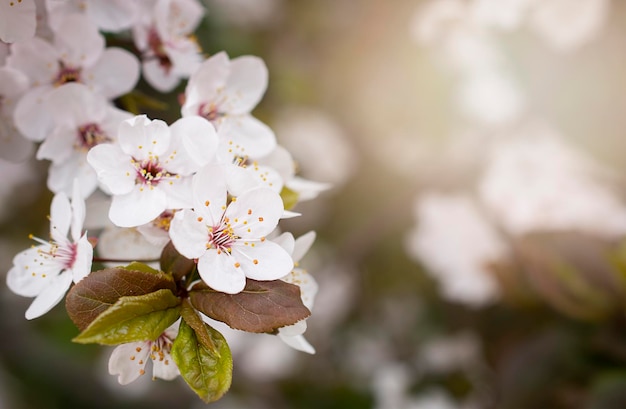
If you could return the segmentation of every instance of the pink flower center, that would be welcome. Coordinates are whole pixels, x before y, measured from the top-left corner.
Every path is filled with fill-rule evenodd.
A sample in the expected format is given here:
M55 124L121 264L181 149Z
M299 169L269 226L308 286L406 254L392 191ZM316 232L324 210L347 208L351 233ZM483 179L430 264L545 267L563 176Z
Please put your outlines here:
M222 251L230 253L232 246L239 237L235 235L228 218L224 218L220 225L209 228L209 234L207 248L213 248L217 249L219 255Z
M165 178L169 178L176 175L171 174L164 170L157 160L153 159L146 159L142 161L136 161L133 157L132 162L136 169L136 184L155 186Z
M68 241L64 243L60 244L53 241L47 242L30 234L30 238L42 244L50 246L45 251L43 248L38 250L37 252L42 259L41 263L52 263L56 265L60 265L63 269L69 269L73 267L77 257L77 244Z
M220 119L224 116L224 113L220 112L216 104L212 103L202 103L198 108L198 115L203 117L213 123L217 122Z
M153 27L149 32L148 37L148 51L145 56L146 59L156 58L158 60L159 64L166 74L168 74L172 68L173 64L171 60L165 51L164 44L157 32Z
M60 61L60 68L55 80L54 80L53 84L57 87L70 82L81 82L80 79L81 68L75 68L68 66L66 66L64 62Z
M75 149L84 150L86 151L95 146L99 144L112 141L101 129L96 123L90 123L80 126L77 131L78 136L77 141L74 145Z

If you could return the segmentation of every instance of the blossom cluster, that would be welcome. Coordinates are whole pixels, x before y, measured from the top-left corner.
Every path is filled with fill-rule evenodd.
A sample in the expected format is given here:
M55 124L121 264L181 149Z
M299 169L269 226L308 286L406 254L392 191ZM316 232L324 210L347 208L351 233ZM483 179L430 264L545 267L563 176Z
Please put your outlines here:
M579 0L573 8L572 2L560 0L522 0L506 1L484 0L432 0L422 4L415 15L412 33L415 40L436 52L446 68L455 73L459 80L454 88L466 131L450 138L457 151L452 148L446 154L446 162L464 162L462 172L475 174L468 187L450 192L430 191L421 193L415 201L414 213L417 223L408 233L405 243L409 256L426 267L427 271L438 281L443 298L475 307L489 305L526 285L562 310L578 318L585 315L563 307L559 297L567 298L570 284L561 276L550 277L551 266L541 265L547 272L532 267L549 257L562 257L547 243L561 241L568 234L582 241L610 242L626 235L626 205L617 193L614 181L619 178L613 171L573 145L564 132L544 118L512 75L513 65L499 35L525 29L545 42L553 52L572 53L590 43L600 34L608 17L611 4L610 0ZM581 296L572 303L591 309L587 298ZM596 285L577 270L577 278L592 288ZM541 278L533 277L533 270L542 271ZM616 279L611 270L608 280ZM516 281L518 274L526 277Z
M329 186L297 177L290 151L279 145L272 129L251 114L268 87L268 70L262 59L249 55L230 59L224 50L206 58L193 34L203 18L204 8L197 0L88 1L18 0L0 5L0 155L2 160L21 161L34 153L38 159L51 161L46 185L54 193L50 213L50 241L32 237L38 244L16 255L6 285L17 294L35 299L25 313L28 320L44 315L65 298L68 313L82 332L74 341L118 345L111 357L108 370L124 385L144 374L148 356L153 362L153 377L171 380L180 374L204 401L217 400L230 386L230 353L223 337L208 324L214 318L242 331L275 333L291 347L311 353L315 350L302 336L317 287L314 279L297 264L316 238L312 231L298 239L278 229L279 220L300 215L289 210L300 200L312 199ZM184 83L179 119L170 124L137 112L134 90L141 77L158 92L167 93ZM197 373L207 373L202 355L212 358L216 376L198 381ZM156 268L132 261L146 259L145 254L155 254ZM132 254L120 257L107 235ZM101 221L85 231L86 218ZM115 38L123 47L109 46L106 38ZM85 298L89 298L91 313L85 316ZM108 268L91 272L103 261Z

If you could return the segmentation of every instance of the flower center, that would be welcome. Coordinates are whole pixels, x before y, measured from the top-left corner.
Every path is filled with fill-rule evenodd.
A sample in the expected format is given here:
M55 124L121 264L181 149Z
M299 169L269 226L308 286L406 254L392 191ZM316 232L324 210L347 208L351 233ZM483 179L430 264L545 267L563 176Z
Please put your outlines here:
M198 114L211 122L215 124L220 119L226 115L220 111L215 103L202 103L198 108Z
M47 249L38 249L37 253L42 258L41 263L53 263L60 266L64 269L72 268L76 260L77 254L77 244L75 243L68 242L61 245L53 241L49 241L49 242L29 234L29 238L43 245L48 246Z
M95 146L99 144L112 141L101 129L96 123L90 123L80 126L77 131L78 135L78 139L74 146L78 150L84 150L86 151Z
M159 64L166 74L170 74L169 73L173 66L173 64L171 60L165 51L164 44L157 32L155 28L151 28L148 35L148 50L146 58L155 58L158 60Z
M219 226L209 227L209 235L207 245L206 244L207 249L212 248L217 249L219 255L222 251L230 253L231 252L231 248L235 241L239 237L235 235L228 218L224 218Z
M70 82L80 82L80 78L81 68L75 68L68 66L66 66L64 62L60 60L60 68L56 78L53 83L55 87L57 87Z
M150 351L150 358L154 361L158 360L164 362L165 365L169 365L169 361L165 359L166 355L170 353L173 341L166 335L162 333L155 341L151 342Z
M160 214L157 218L152 221L152 225L157 228L167 232L169 231L170 225L176 211L170 210L166 210Z
M155 186L165 178L169 178L173 175L164 170L162 166L159 163L157 159L152 158L141 161L138 161L133 158L131 163L135 166L136 172L136 184Z

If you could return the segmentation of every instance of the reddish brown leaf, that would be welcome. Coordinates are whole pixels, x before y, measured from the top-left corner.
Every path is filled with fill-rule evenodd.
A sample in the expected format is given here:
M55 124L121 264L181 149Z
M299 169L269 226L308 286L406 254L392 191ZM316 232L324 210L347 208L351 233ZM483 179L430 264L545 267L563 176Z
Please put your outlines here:
M281 327L293 324L310 316L310 311L302 304L299 287L279 280L273 281L257 281L248 279L245 289L241 293L235 294L228 294L215 291L203 285L194 287L190 293L190 300L194 307L211 318L225 323L232 328L257 333L272 332Z
M161 289L168 289L175 293L176 287L171 276L158 272L142 271L134 269L116 268L111 268L93 272L70 289L66 298L66 308L69 316L77 327L82 331L99 315L117 302L120 297L127 296L135 296L148 294Z
M190 273L196 266L195 262L183 256L176 250L171 241L165 246L162 252L160 260L160 266L162 270L167 273L172 274L175 279L178 280Z

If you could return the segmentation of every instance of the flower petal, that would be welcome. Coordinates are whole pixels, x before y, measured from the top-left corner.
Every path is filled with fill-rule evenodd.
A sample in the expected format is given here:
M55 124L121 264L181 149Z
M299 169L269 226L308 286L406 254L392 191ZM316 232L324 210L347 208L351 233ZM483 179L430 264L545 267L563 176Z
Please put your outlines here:
M157 359L153 359L153 377L162 379L167 380L172 380L177 377L180 373L178 368L172 358L171 354L167 351L162 351L164 357L156 356Z
M257 280L275 280L283 277L289 273L293 267L293 261L290 255L279 244L269 241L259 242L244 244L248 242L238 240L232 247L232 257L238 262L246 277Z
M310 231L298 237L295 241L295 245L294 250L292 256L295 263L299 262L302 258L309 250L312 246L316 238L316 234L315 231Z
M60 269L52 270L47 269L48 266L44 266L45 270L42 270L42 266L39 264L40 258L40 251L49 251L49 245L43 245L30 248L19 253L13 258L13 266L7 274L7 285L10 290L19 295L26 297L34 297L41 293L43 289L49 285L50 280L57 275Z
M72 278L75 283L77 283L88 275L91 271L93 256L93 248L87 237L86 233L80 238L76 244L76 254L73 266L72 267Z
M120 227L135 227L150 222L161 214L167 208L167 197L162 190L155 188L150 188L136 185L130 193L122 195L117 195L112 198L112 202L109 211L109 218L114 224Z
M53 88L49 85L42 86L33 88L24 94L21 99L17 102L13 115L14 124L27 139L38 142L43 141L53 128L53 119L49 113L44 109L44 102L48 95Z
M224 111L234 115L239 115L248 113L258 104L266 90L268 85L268 70L263 60L258 57L252 56L241 56L231 60L230 69L230 73L224 91L227 96L226 102L220 107Z
M230 220L235 234L243 238L260 238L269 234L275 229L284 210L282 199L280 198L279 194L268 188L261 187L246 192L239 196L236 201L231 203L226 210L225 214Z
M30 38L35 35L36 23L36 10L35 1L5 1L0 3L0 40L7 43L12 43Z
M116 195L129 193L135 185L136 170L131 163L129 158L117 145L111 144L102 144L91 148L87 155L87 161L94 169L101 184L112 194Z
M119 127L118 137L118 141L123 152L133 157L137 160L147 159L147 158L161 155L168 150L171 142L171 134L169 128L165 122L157 119L151 120L145 115L139 115L122 122Z
M99 60L91 67L85 68L84 73L85 83L93 88L96 92L100 93L109 99L115 98L131 91L138 82L140 70L139 62L133 54L123 49L114 47L108 47L102 54Z
M156 90L162 93L167 93L173 90L181 82L181 77L169 67L164 67L158 59L152 58L153 59L144 60L142 64L142 73L145 80Z
M218 128L218 134L221 142L219 155L226 158L237 156L257 158L270 154L276 148L277 144L275 134L267 125L250 115L241 115L224 117Z
M94 192L98 185L98 179L95 171L86 161L86 157L82 155L73 155L64 162L57 164L52 164L48 171L48 175L47 186L51 191L56 193L63 192L69 195L72 193L74 178L79 182L81 194L86 198Z
M52 278L49 283L30 305L25 314L26 319L33 319L41 316L49 311L63 299L72 282L72 277L70 271L65 271L57 276Z
M278 335L284 343L285 342L289 346L299 351L305 352L311 354L315 354L315 350L311 344L305 339L303 335L289 336L283 335L280 328Z
M305 270L299 268L295 268L289 274L282 278L283 281L293 284L298 285L300 289L301 298L304 305L310 310L313 308L315 295L317 294L318 289L318 285L314 277Z
M209 249L198 261L198 271L203 281L214 290L226 293L233 294L239 293L244 289L246 281L245 275L242 269L235 266L236 260L225 252L218 253L216 249Z
M117 346L113 351L109 360L108 367L110 375L118 375L118 381L121 385L125 385L131 383L145 373L145 366L149 357L150 347L148 342L134 342Z
M100 95L93 92L90 88L83 84L79 83L67 83L51 92L44 105L54 119L56 125L64 125L66 129L70 129L76 136L77 128L88 123L98 123L104 118L108 105L106 99Z
M67 235L69 231L72 217L72 210L69 199L65 193L58 193L53 197L50 210L50 233L52 238L58 243L62 243L67 241Z
M214 159L218 144L218 138L214 126L207 120L201 117L193 116L182 118L173 123L170 128L173 140L181 141L185 153L188 158L183 155L176 156L176 163L172 163L171 169L179 173L183 171L187 174L197 171L199 167L204 166L214 161ZM192 163L185 168L179 162L183 161Z
M93 65L101 55L105 46L105 40L91 20L85 15L77 13L65 15L54 34L54 44L62 58L65 65L74 68L76 68Z
M208 219L204 221L208 225L215 226L219 223L224 212L224 208L227 199L226 176L224 168L220 165L210 164L201 169L193 178L194 204L194 210L202 216Z
M188 258L193 259L198 258L204 254L207 250L208 236L208 231L206 223L198 218L198 214L191 210L185 210L177 212L171 222L169 233L173 244L179 253Z
M228 78L230 67L230 62L226 53L222 51L216 54L204 61L194 74L191 75L185 90L185 102L182 107L181 112L183 117L194 115L200 115L199 109L202 104L209 103L216 103Z
M80 239L85 218L86 212L86 208L85 204L78 179L74 179L73 182L72 192L71 207L72 211L71 228L71 236L74 242Z

